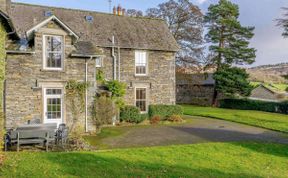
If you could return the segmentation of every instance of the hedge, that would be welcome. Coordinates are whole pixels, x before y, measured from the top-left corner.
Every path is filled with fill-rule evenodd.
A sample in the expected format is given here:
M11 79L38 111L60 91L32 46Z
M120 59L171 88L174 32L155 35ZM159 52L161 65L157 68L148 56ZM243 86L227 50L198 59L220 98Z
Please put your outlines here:
M165 119L173 115L182 115L183 113L182 107L178 105L150 105L149 108L149 117L152 118L154 116L159 116L162 118L160 119Z
M242 99L222 99L224 100L220 100L220 107L223 108L233 109L248 110L256 110L268 112L279 113L284 114L288 114L288 101L282 102L269 102L256 100Z
M140 112L139 108L138 108L134 106L125 106L122 110L121 108L120 115L120 120L123 121L131 123L139 123L145 120L146 118L147 120L147 115L143 114L140 114Z

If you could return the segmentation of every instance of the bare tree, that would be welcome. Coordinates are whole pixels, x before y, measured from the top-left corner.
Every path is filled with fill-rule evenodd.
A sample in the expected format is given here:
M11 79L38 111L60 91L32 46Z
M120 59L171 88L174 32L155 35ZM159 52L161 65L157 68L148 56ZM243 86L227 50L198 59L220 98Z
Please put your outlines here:
M285 11L284 15L283 13L283 18L279 19L277 19L278 24L276 24L284 29L284 32L282 34L283 37L288 37L288 7L284 7L281 9Z
M163 19L167 22L168 26L174 37L182 49L178 52L176 61L178 66L189 66L198 65L203 59L203 15L200 9L196 6L187 0L168 0L170 1L160 4L159 4L157 8L151 8L146 11L147 16L150 17L159 18Z
M139 17L143 16L143 12L135 9L128 9L126 13L127 16L138 17Z

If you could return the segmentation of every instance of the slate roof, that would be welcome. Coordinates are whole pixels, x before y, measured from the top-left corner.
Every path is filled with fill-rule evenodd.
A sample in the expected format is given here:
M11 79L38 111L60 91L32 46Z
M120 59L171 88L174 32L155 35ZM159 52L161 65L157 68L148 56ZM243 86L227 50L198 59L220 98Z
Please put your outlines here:
M141 17L116 16L118 15L101 13L97 12L53 7L34 5L19 3L11 3L11 10L9 15L13 22L16 30L19 36L24 36L27 31L47 18L44 15L47 10L52 11L53 14L68 26L80 37L79 41L91 41L94 45L102 47L111 47L112 43L111 39L113 35L115 36L116 44L122 48L150 50L171 51L175 52L179 49L177 43L170 32L164 20ZM85 16L92 16L94 20L92 23L86 21Z
M95 46L92 42L88 41L78 41L75 45L76 50L74 51L72 51L72 56L85 57L90 56L95 56L103 54L103 51Z

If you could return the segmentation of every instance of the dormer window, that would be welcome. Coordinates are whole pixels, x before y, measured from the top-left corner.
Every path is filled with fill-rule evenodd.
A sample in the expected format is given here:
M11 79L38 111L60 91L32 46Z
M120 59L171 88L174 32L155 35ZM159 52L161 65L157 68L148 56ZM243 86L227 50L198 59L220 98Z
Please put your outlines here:
M43 40L44 63L44 69L51 70L62 70L63 68L64 51L63 48L63 37L61 36L48 35L44 35Z

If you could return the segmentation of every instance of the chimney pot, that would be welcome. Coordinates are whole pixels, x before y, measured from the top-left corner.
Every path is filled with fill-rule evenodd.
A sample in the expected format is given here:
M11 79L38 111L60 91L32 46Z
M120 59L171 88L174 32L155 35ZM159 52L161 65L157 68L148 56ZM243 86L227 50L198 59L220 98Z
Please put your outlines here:
M116 15L117 15L117 9L114 5L113 10L113 14Z
M126 14L126 9L124 7L122 10L122 15L125 16Z
M122 14L122 9L121 5L118 5L117 9L117 13L120 17Z

